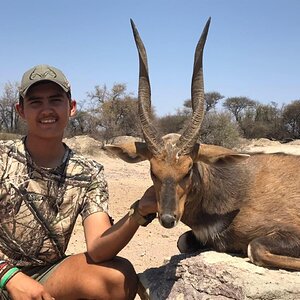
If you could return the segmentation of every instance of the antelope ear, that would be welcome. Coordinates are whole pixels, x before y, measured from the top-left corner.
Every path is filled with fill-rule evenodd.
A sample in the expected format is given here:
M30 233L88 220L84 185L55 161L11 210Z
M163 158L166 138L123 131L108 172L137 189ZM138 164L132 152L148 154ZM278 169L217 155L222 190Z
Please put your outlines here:
M105 145L105 147L103 147L116 155L123 160L129 163L135 163L146 160L151 158L152 154L151 153L148 149L146 143L140 142L130 142L121 144L113 145Z
M195 149L194 147L194 152L196 155L194 157L194 161L201 161L208 164L217 164L232 163L239 162L243 160L247 159L251 156L249 154L245 154L239 153L229 149L223 147L212 145L200 144L202 145L196 144Z

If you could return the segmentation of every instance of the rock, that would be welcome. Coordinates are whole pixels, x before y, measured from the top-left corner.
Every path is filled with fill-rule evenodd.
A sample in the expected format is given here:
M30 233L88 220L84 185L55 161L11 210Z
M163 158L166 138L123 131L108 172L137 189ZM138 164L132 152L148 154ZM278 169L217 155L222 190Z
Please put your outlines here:
M116 145L128 142L141 142L142 140L142 139L138 137L128 136L119 136L115 137L108 141L108 144L111 144Z
M140 296L142 300L150 299L155 300L169 299L176 300L218 300L233 299L240 300L244 299L279 300L300 300L300 272L292 272L284 270L273 270L257 266L251 263L248 259L212 251L208 251L197 255L189 255L181 254L172 257L168 263L161 267L148 269L139 275L140 280L144 290L140 288Z
M103 142L94 139L94 138L84 135L80 136L75 136L71 138L66 138L63 140L72 150L81 155L92 156L103 153Z
M252 146L257 146L259 147L264 146L271 146L280 145L280 142L278 141L273 141L266 138L258 138L260 139L256 139L252 140Z

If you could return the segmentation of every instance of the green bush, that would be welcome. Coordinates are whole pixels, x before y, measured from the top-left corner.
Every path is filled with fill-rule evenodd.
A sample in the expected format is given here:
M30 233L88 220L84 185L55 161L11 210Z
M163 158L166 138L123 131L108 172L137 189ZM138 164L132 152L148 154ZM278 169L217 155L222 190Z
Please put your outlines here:
M232 121L229 113L225 112L218 113L216 112L210 112L206 114L202 124L200 138L201 142L208 144L212 144L221 146L229 148L233 148L238 146L240 142L241 135L239 127L236 123Z

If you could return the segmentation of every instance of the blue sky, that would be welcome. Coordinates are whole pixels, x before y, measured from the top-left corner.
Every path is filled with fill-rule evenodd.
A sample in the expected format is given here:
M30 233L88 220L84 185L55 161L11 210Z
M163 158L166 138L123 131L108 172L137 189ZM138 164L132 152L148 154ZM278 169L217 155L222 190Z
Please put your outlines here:
M94 86L106 84L109 89L115 83L126 83L128 92L137 95L138 72L138 58L131 30L129 19L134 19L147 50L152 92L152 102L159 116L172 113L182 106L184 100L190 98L190 83L193 61L194 49L207 19L211 16L212 20L204 55L205 92L216 91L227 97L245 96L263 103L274 101L280 104L287 103L300 98L300 1L294 0L155 0L148 1L136 0L92 0L78 1L74 0L26 1L2 0L0 8L0 93L7 81L19 81L24 71L37 64L45 63L53 65L63 70L71 82L73 95L76 100L83 101L87 99L86 93L93 90Z

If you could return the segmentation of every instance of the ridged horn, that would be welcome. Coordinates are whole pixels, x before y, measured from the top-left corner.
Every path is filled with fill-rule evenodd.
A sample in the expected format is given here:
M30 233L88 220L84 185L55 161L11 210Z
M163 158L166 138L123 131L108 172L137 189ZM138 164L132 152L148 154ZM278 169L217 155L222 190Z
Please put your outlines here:
M138 101L139 113L143 134L149 150L154 156L160 154L163 146L163 142L161 137L151 123L151 93L150 82L148 72L147 54L143 43L141 39L137 29L132 19L130 19L132 29L135 41L139 56L139 78L138 97Z
M192 105L193 113L192 118L188 125L179 139L177 143L177 147L179 148L179 154L183 155L191 153L196 142L199 136L200 132L201 125L204 117L204 111L205 97L204 93L203 70L203 52L210 24L211 18L209 18L204 28L196 48L194 58L194 65L192 79L191 89Z

